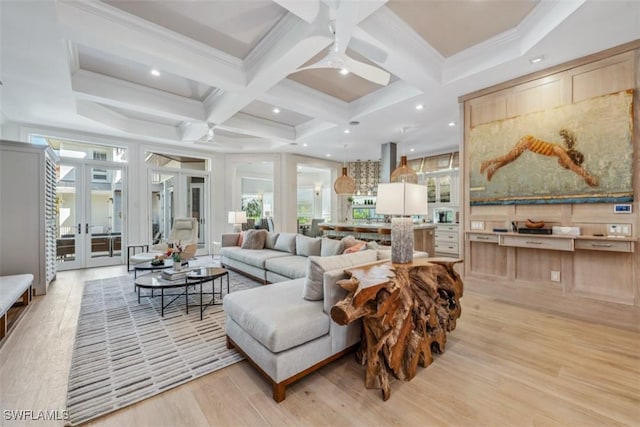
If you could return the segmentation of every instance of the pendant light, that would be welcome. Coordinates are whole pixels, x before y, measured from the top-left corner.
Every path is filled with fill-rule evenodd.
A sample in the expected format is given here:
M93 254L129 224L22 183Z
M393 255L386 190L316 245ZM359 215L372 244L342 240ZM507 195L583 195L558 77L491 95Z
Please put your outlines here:
M393 171L390 177L390 182L403 182L417 184L418 182L418 178L417 174L413 169L408 166L407 161L407 157L404 153L406 126L402 130L402 146L403 154L401 157L400 166Z
M348 176L347 172L346 161L344 161L342 169L342 175L335 180L334 185L334 189L337 195L350 195L354 193L356 188L355 180ZM345 153L346 151L346 143L345 145Z

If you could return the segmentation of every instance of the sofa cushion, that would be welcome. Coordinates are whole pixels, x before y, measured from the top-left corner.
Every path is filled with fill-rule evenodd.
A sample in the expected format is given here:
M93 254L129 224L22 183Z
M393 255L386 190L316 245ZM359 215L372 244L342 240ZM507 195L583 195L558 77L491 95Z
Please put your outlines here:
M267 230L257 230L248 230L245 232L241 247L243 249L263 249L265 246L265 242L267 234Z
M274 246L274 249L278 251L287 252L293 255L297 254L296 253L296 233L280 233L278 237Z
M307 271L307 257L297 255L293 256L289 256L277 257L266 260L265 265L266 270L273 272L291 279L304 278Z
M233 260L239 261L245 264L264 269L266 260L277 257L285 257L289 255L287 253L268 249L259 249L255 250L245 249L235 246L231 247L225 247L221 249L221 255Z
M320 255L324 257L326 256L330 256L342 254L344 250L344 243L340 240L333 239L327 238L321 238L321 251Z
M296 254L303 256L321 256L321 239L297 234L296 237Z
M267 232L267 235L265 241L265 248L268 249L274 249L279 233L269 232Z
M323 257L312 256L308 258L308 262L305 285L303 289L303 298L314 301L323 299L324 294L323 289L323 275L325 271L345 268L356 265L364 264L377 261L377 251L368 251L367 250L356 253Z
M321 302L309 301L300 297L301 289L304 285L305 279L297 279L266 286L231 293L225 296L223 301L225 313L247 333L273 352L277 353L313 340L329 333L331 320L329 316L325 313Z

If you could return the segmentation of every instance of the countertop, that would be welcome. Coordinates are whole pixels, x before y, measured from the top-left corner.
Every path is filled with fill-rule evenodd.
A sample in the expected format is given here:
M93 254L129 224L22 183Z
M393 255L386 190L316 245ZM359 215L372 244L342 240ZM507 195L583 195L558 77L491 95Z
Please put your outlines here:
M332 222L323 224L333 226L354 227L376 229L388 229L392 228L391 223L377 222L368 223L352 222ZM433 223L415 223L413 226L414 229L433 229L437 226Z

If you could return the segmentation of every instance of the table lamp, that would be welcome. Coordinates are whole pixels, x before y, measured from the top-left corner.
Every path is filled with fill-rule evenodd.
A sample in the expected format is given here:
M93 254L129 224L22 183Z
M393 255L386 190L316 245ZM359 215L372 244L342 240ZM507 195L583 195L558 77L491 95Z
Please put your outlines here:
M410 263L413 259L414 242L413 221L411 215L422 215L428 213L427 204L427 188L423 185L401 182L378 184L376 210L376 214L390 215L394 216L391 221L392 225L391 234L391 257L393 263Z
M246 211L228 211L228 223L233 225L233 232L238 232L238 233L242 231L242 224L247 222Z

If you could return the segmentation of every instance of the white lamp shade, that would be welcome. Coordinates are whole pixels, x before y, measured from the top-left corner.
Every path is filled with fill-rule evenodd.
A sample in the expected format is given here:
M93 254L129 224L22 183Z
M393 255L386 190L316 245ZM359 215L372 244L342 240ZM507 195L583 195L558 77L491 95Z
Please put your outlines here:
M247 222L246 212L242 211L232 211L228 212L228 223L231 224L242 224Z
M427 186L403 182L397 182L395 183L384 183L378 185L376 205L376 213L384 215L399 215L403 216L414 215L423 215L428 213L427 202Z

